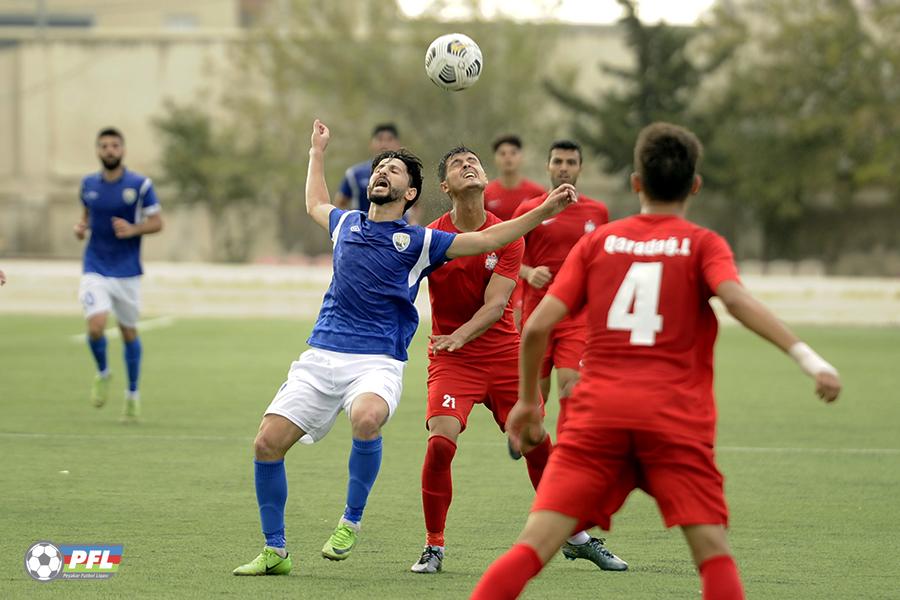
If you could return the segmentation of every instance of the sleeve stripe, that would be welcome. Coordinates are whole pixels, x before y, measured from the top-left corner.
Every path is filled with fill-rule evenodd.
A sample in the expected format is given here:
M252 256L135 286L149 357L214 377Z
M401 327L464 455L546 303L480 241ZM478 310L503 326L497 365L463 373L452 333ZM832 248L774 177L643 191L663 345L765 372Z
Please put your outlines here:
M141 221L143 217L154 213L147 212L143 207L143 201L146 194L152 184L151 178L145 178L140 187L138 193L137 201L135 204L135 213L134 222L137 223Z
M429 228L425 228L423 244L420 256L410 272L408 278L408 287L412 288L419 281L421 274L430 264L430 248L432 236L432 230Z
M341 229L343 224L347 217L355 211L347 211L340 216L339 220L334 229L332 233L332 242L333 248L336 247L339 235Z

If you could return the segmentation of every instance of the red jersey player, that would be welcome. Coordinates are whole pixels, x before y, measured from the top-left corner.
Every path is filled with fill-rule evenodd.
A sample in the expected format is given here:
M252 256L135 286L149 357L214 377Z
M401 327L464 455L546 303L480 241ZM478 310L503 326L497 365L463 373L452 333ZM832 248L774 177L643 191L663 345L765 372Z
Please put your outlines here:
M465 429L468 415L475 404L484 404L492 413L499 427L504 431L506 416L517 400L519 334L513 322L509 298L515 285L523 251L521 238L494 252L452 260L429 275L429 291L432 308L432 324L426 421L429 437L422 473L422 494L426 528L426 544L420 558L410 569L417 573L435 573L441 570L444 551L444 528L452 496L451 463L456 451L458 435ZM487 180L477 155L468 148L458 147L448 152L439 164L440 188L451 197L452 210L430 224L430 228L456 233L483 230L501 220L484 210L482 194ZM620 570L625 563L615 557L597 540L586 535L587 541L577 548L580 557L591 560L603 568ZM550 452L550 437L542 433L540 442L525 455L529 477L536 488Z
M547 287L559 271L570 250L584 236L609 221L609 213L604 203L579 195L579 202L553 218L545 221L525 237L526 250L520 275L526 282L523 304L523 324L547 292ZM551 371L556 367L558 390L568 390L576 379L586 340L586 324L584 315L574 314L561 321L554 330L541 369L541 388L544 399L549 397ZM548 159L548 170L553 187L566 183L576 185L582 166L582 153L579 144L567 139L552 143ZM545 196L540 196L520 205L515 214L519 216L540 203ZM564 421L565 411L561 409L558 430Z
M522 160L522 142L519 136L511 134L499 137L492 144L495 165L499 173L498 177L489 183L484 191L484 208L503 220L509 220L522 202L546 193L541 185L522 176L520 171ZM512 295L513 316L517 329L521 329L522 305L525 282L520 280Z
M842 387L836 370L798 338L742 287L728 244L718 234L684 220L687 197L699 191L701 181L695 170L703 150L693 132L662 122L645 127L637 139L632 187L641 201L642 214L608 224L578 243L522 334L520 399L507 419L512 440L527 448L536 431L542 431L536 371L552 328L567 314L587 310L589 331L582 375L569 400L569 419L549 462L525 528L511 550L489 567L471 598L496 600L517 597L528 581L541 570L565 536L585 519L609 527L611 518L635 486L654 496L667 526L681 526L701 576L704 600L744 599L741 581L726 539L727 514L722 477L715 464L713 447L716 419L713 391L713 346L717 331L716 319L708 301L715 294L738 321L789 354L815 382L816 393L827 402L835 401Z

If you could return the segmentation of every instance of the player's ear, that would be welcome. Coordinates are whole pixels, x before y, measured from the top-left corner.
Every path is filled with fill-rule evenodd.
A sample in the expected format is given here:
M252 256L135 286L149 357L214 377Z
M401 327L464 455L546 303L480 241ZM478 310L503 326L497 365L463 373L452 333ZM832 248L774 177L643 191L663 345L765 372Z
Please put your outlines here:
M630 183L633 193L637 194L641 192L643 187L641 179L638 173L631 173L630 179Z
M410 187L406 191L404 197L404 201L408 202L412 201L416 196L418 192L419 191L415 188Z
M440 182L440 190L445 194L447 194L449 190L449 187L446 181L446 180Z
M695 174L692 184L690 193L693 195L697 194L701 190L703 183L702 177L698 174Z

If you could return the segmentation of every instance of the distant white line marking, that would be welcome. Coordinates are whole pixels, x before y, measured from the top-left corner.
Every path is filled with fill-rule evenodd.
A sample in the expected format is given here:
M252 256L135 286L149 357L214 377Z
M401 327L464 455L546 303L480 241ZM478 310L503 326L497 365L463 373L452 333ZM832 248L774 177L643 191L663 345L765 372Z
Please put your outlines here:
M175 322L174 317L162 317L138 322L137 327L139 331L146 331L168 327L172 326ZM118 327L110 327L105 330L106 337L112 339L118 339L121 335ZM75 342L84 342L86 334L82 333L69 336L70 341Z
M189 441L212 442L250 442L254 438L250 436L177 435L121 434L85 434L26 432L0 432L0 438L14 439L18 438L49 439L78 439L130 440ZM812 454L900 455L900 448L819 448L723 446L716 449L721 452L732 453ZM465 444L472 446L482 446L505 447L506 443L472 441ZM397 445L425 445L425 440L417 441L403 440L387 441Z

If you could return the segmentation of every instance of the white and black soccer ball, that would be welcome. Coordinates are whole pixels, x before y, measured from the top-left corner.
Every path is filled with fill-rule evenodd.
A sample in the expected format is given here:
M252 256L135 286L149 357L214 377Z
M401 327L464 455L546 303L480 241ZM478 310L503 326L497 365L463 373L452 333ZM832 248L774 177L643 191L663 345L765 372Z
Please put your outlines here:
M25 568L27 573L33 578L39 581L49 581L58 577L62 570L64 558L59 549L54 544L44 541L35 543L27 552L25 556Z
M445 90L458 91L468 88L477 81L483 69L483 60L481 50L474 40L465 35L456 33L440 36L431 43L426 53L425 62L426 73L433 83Z

